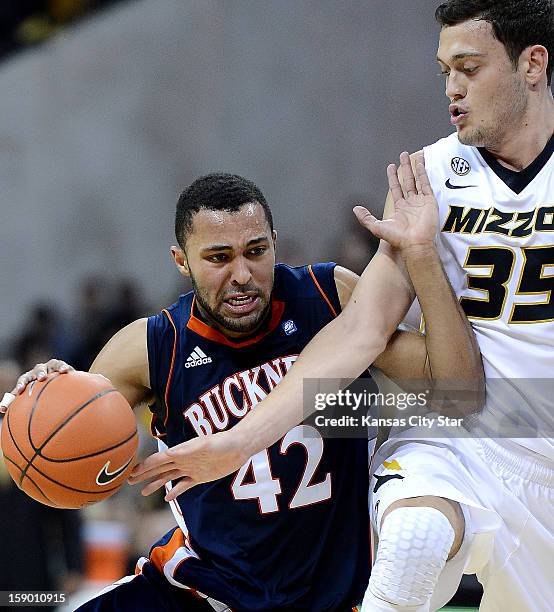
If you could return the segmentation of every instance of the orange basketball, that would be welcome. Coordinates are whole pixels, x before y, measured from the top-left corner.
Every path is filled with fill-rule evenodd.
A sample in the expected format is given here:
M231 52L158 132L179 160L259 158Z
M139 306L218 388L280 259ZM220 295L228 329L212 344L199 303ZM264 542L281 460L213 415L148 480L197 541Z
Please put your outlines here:
M113 386L109 380L100 375L82 372L52 373L43 382L35 381L27 386L22 394L17 396L8 409L2 425L1 446L8 471L19 488L41 503L59 508L78 508L104 499L114 494L125 481L133 467L138 441L135 417L127 401Z

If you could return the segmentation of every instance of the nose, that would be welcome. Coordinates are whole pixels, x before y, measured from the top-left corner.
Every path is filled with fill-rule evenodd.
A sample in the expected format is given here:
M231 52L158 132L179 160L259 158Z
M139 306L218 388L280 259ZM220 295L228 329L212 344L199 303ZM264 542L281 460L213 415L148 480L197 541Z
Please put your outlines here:
M233 284L242 286L247 284L251 279L251 272L249 267L249 263L247 259L241 256L235 257L232 263L231 274L231 281Z
M461 99L465 97L466 93L465 87L461 81L459 75L452 71L448 76L446 82L446 88L445 92L447 97L453 102Z

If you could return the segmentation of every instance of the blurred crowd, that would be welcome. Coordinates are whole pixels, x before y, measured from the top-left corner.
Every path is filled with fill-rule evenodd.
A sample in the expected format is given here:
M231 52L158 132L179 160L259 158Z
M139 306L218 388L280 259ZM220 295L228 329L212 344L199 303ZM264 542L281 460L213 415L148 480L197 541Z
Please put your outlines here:
M88 520L94 521L98 518L114 521L124 513L127 524L132 524L133 509L125 498L130 494L122 491L122 501L109 500L88 512L56 509L37 503L20 491L10 478L4 464L0 460L0 540L3 544L0 559L0 590L61 590L68 594L77 591L94 568L90 568L90 540L87 536ZM19 374L53 357L63 359L79 370L87 370L100 349L115 332L130 322L148 313L139 289L134 282L127 280L110 281L100 275L83 280L77 291L73 313L64 313L58 305L39 301L28 307L24 324L4 346L5 352L0 361L0 389L2 393L12 389ZM145 438L147 415L144 410L139 413L143 438ZM130 555L136 551L128 543L122 548ZM145 449L146 453L156 449L151 441ZM133 533L124 533L129 543L133 541ZM122 567L117 571L127 571L127 567ZM98 529L94 537L98 540Z

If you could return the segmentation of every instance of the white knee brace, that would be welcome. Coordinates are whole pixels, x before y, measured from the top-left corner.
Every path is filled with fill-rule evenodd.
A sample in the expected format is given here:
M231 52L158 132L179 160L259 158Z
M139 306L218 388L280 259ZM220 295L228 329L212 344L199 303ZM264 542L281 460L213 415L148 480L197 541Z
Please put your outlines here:
M427 612L432 594L440 574L444 567L455 536L452 526L443 513L431 507L402 507L394 510L385 518L380 532L377 554L362 607L362 612L380 612L391 611L414 612Z

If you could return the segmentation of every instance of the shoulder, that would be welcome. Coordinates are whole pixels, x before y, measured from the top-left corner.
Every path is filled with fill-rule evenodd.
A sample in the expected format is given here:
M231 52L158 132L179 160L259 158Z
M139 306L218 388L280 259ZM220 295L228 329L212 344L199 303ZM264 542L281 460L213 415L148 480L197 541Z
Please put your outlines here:
M340 308L340 303L335 280L335 271L337 267L336 262L324 262L322 263L314 263L303 266L293 267L282 264L278 264L275 269L275 275L274 294L277 299L288 300L294 299L315 300L323 300L335 316Z
M189 317L193 298L193 292L180 295L176 302L164 308L158 313L152 315L147 318L148 333L152 330L161 330L167 327L175 327L180 326L181 320Z
M294 291L303 294L307 297L310 295L318 296L318 286L322 283L328 284L329 279L334 279L334 271L336 267L336 263L332 262L325 262L323 263L314 263L302 266L291 266L284 264L277 264L275 267L275 290L278 294L283 291L289 292Z
M341 309L345 307L349 300L359 280L359 276L357 274L350 270L341 266L337 265L334 270L334 280L340 303Z

